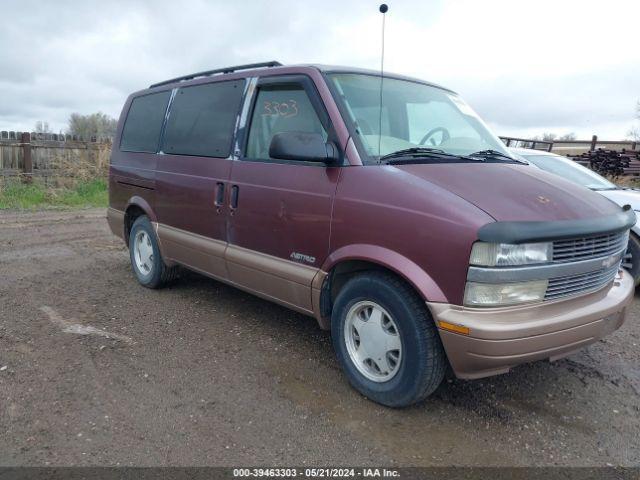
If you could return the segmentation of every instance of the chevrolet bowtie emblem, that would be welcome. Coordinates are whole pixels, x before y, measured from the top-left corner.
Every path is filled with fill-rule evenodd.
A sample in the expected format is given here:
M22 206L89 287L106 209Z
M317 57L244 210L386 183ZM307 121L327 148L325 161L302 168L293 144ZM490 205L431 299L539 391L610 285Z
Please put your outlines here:
M612 256L608 258L607 258L602 261L602 266L606 268L608 268L614 265L618 260L617 256Z

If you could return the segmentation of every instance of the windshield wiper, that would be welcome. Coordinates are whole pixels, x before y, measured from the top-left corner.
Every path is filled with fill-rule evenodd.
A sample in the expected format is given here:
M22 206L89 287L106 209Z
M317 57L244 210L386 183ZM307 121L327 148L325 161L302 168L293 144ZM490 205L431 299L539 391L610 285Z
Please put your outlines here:
M496 157L503 158L509 161L514 162L525 164L529 163L517 159L501 152L496 150L491 149L487 149L472 153L467 156L471 157L488 158L492 157L494 158Z
M399 150L380 157L381 162L385 161L389 164L406 163L418 163L420 158L443 159L451 159L471 161L485 161L481 157L475 158L448 153L441 149L424 147L415 147L411 148Z
M445 154L447 153L443 150L435 148L423 147L413 147L409 148L400 150L381 156L379 160L385 160L391 158L396 158L400 156L409 156L417 154L426 153L432 153Z

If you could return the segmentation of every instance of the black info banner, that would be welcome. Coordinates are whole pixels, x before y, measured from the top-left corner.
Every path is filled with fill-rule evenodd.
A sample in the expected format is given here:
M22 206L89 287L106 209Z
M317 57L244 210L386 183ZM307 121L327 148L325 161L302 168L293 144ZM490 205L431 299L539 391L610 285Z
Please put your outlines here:
M270 478L288 479L297 478L322 478L411 479L465 480L477 479L500 480L556 479L569 480L640 480L640 468L588 467L434 467L416 468L378 467L370 467L0 467L0 480L84 480L138 480L167 479L188 480Z

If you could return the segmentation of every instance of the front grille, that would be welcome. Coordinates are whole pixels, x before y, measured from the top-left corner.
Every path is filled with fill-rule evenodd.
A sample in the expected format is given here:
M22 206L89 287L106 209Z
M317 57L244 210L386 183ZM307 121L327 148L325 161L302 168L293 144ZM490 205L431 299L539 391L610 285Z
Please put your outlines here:
M553 242L553 263L559 263L572 262L601 257L605 257L619 252L625 248L628 242L628 230L623 232L607 234L597 236L560 240Z
M629 242L629 230L623 232L585 236L553 241L553 252L551 261L529 265L520 265L509 267L486 267L470 265L467 276L467 284L492 284L498 286L521 282L547 280L547 288L544 294L544 301L550 301L592 293L611 287L620 269ZM541 298L543 292L539 292L537 298ZM465 303L467 297L465 292Z
M619 262L608 268L584 274L560 277L549 279L548 287L545 296L545 300L551 300L567 296L582 294L596 291L608 285L615 277L619 269L620 262Z

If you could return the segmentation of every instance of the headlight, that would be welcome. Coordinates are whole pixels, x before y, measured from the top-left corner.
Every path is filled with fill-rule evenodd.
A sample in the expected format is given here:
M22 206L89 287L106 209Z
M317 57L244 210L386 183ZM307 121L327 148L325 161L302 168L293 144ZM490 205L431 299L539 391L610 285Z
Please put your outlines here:
M525 265L530 264L546 263L552 261L553 244L549 242L541 243L511 244L501 244L495 243L475 242L472 248L470 259L470 265L493 267Z
M468 306L502 306L543 300L545 295L548 284L547 280L532 281L517 283L495 284L491 284L468 282L466 285L464 297L464 304Z

